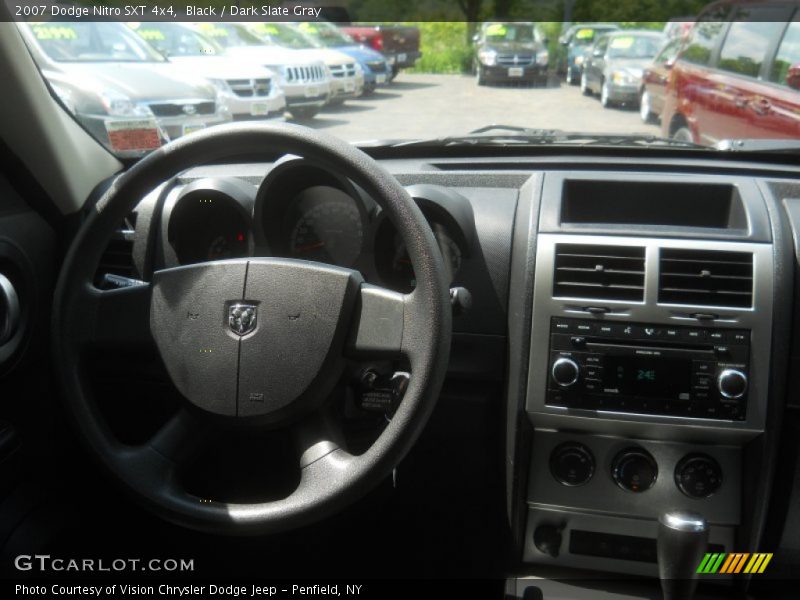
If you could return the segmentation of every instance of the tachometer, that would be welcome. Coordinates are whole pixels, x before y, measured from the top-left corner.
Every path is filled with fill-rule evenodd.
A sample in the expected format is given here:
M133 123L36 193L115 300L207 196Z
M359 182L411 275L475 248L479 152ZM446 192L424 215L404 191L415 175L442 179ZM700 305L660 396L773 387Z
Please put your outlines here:
M408 255L405 243L399 233L395 233L393 238L392 253L389 261L379 259L379 266L380 274L387 284L400 291L409 292L416 286L415 274ZM461 267L462 257L462 252L459 246L450 236L444 226L434 222L431 225L447 269L450 282L452 282L455 276Z
M292 257L323 262L348 267L353 266L361 253L363 244L363 233L362 216L356 203L350 196L339 190L325 186L316 186L303 191L293 200L291 213L295 215L290 231L289 252Z

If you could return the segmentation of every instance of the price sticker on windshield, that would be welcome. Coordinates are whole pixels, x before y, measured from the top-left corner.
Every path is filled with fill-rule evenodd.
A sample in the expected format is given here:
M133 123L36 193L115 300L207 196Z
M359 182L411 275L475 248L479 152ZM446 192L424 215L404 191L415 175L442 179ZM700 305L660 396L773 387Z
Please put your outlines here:
M275 25L262 23L255 23L250 26L255 32L268 35L279 35L279 30Z
M577 31L574 37L579 40L591 40L594 36L594 30L589 28L585 28Z
M227 29L220 27L218 27L213 23L202 22L204 23L198 23L194 26L204 34L210 37L226 37L229 35Z
M106 121L105 126L111 148L114 152L135 151L149 151L158 148L162 145L157 124L154 119L135 119L137 120L114 121Z
M619 37L613 38L610 44L610 48L615 49L630 49L634 42L634 37L626 36L628 37Z
M506 26L501 24L490 24L486 29L486 35L493 36L505 36L507 32Z
M66 25L36 25L32 27L32 29L35 36L38 40L74 40L78 38L78 35L74 28Z

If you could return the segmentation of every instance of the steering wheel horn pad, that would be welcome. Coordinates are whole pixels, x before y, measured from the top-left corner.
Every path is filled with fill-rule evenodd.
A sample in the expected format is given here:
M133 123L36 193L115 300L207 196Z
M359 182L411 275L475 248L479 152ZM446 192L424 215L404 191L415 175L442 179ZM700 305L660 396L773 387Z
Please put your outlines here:
M285 419L308 410L314 403L325 399L341 373L344 345L362 277L358 272L333 266L289 259L239 259L186 266L155 272L153 281L150 328L161 357L174 384L188 401L207 412L225 416L262 417L261 421Z
M344 507L381 482L410 450L431 414L446 373L451 335L451 312L445 266L433 233L419 208L396 179L362 151L329 134L290 124L240 123L212 127L178 139L150 153L117 178L85 218L65 257L54 296L52 327L54 363L67 410L81 438L107 471L145 506L165 519L200 530L239 535L264 534L306 525ZM359 272L313 262L275 258L253 258L205 263L154 272L147 284L112 290L99 290L93 283L97 266L116 228L142 198L156 187L196 165L278 154L298 155L351 179L383 208L404 240L418 282L412 293L402 294L364 282ZM236 503L223 499L197 497L182 485L181 470L214 436L214 428L228 426L286 428L295 442L299 484L286 498L254 503ZM117 440L104 416L88 375L87 358L97 348L109 353L155 344L171 380L187 403L147 442L133 446ZM379 360L402 359L412 373L402 401L372 446L357 456L347 451L338 417L327 400L348 360Z

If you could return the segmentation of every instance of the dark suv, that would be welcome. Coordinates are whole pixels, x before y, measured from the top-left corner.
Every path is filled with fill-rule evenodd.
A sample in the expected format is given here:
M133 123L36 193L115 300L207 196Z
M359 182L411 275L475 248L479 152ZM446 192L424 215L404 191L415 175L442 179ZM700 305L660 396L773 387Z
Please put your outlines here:
M476 45L475 72L478 85L489 83L505 83L522 82L532 84L546 84L549 59L547 47L547 39L537 25L531 22L506 23L491 22L483 24L480 31L474 38Z
M664 136L711 145L726 139L759 138L796 138L800 133L800 26L800 14L797 2L720 2L709 7L702 15L693 29L673 69L667 88L662 118L662 131Z

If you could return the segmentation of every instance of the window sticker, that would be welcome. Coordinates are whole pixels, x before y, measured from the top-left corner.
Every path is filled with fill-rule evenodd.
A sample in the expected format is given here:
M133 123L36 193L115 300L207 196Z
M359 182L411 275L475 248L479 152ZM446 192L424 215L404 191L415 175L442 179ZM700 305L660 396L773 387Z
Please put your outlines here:
M135 151L147 151L155 149L161 146L161 140L158 127L155 119L135 119L137 120L114 121L106 121L105 126L108 136L111 149L116 152Z
M634 42L634 38L630 36L624 37L616 37L612 39L610 46L613 49L630 49Z

